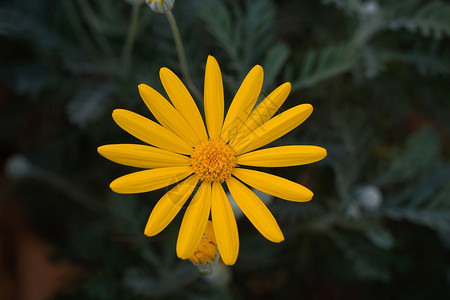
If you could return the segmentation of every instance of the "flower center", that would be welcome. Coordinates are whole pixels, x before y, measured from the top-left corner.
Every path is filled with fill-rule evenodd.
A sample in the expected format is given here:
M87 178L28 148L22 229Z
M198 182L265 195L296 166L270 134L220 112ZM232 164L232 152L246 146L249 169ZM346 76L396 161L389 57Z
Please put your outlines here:
M205 182L223 182L230 177L233 170L236 165L236 158L233 151L229 146L219 139L213 139L211 140L205 141L196 146L191 156L191 161L194 172L198 175L201 180Z

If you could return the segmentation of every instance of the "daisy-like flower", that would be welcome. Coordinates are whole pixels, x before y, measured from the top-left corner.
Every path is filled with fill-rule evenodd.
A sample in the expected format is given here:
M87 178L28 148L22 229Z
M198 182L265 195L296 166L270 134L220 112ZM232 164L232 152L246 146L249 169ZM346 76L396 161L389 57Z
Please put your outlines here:
M243 167L282 167L306 164L323 159L326 155L326 150L320 147L295 145L274 147L257 150L291 131L308 118L314 108L309 104L301 104L273 116L290 93L290 83L285 83L277 88L255 107L263 82L263 69L258 64L249 72L236 94L224 119L224 98L222 77L218 62L210 55L206 64L204 88L205 123L191 95L181 81L173 72L166 68L160 69L160 78L171 103L155 90L144 84L139 85L139 91L143 101L160 124L127 110L115 109L112 115L116 123L124 130L149 145L125 144L104 145L97 149L100 154L116 163L146 169L117 178L109 185L114 192L127 194L148 192L178 183L157 202L150 215L145 230L146 236L153 236L159 233L170 223L196 190L185 212L178 235L176 251L181 260L191 258L201 241L210 215L213 221L213 229L217 246L224 263L230 265L235 264L239 249L238 229L231 205L224 190L225 185L242 211L261 234L272 242L282 242L284 237L274 217L265 205L247 185L263 192L285 200L303 202L311 200L314 194L305 187L295 182L274 175Z

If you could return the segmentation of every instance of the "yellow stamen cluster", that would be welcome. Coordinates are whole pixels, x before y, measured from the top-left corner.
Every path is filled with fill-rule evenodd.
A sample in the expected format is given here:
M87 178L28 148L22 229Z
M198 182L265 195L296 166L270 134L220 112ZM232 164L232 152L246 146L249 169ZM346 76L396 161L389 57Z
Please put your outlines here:
M234 153L229 146L219 139L212 139L207 141L203 142L196 146L191 156L192 168L202 181L207 182L223 182L230 177L233 170L236 165L236 158Z

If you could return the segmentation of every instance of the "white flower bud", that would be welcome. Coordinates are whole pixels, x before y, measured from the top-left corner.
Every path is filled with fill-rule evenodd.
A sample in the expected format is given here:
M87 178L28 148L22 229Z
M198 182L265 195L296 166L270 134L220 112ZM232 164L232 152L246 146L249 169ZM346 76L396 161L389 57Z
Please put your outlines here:
M367 211L375 211L381 206L383 199L382 193L378 187L374 185L367 185L358 189L355 193L355 195L357 199L360 206Z
M159 13L164 13L171 10L174 4L175 0L145 0L146 3L154 12Z
M32 166L26 157L25 157L21 155L17 154L12 156L7 159L5 167L5 171L8 176L13 179L21 179L28 175L30 171L32 168Z
M379 4L375 1L367 1L362 4L362 12L367 15L375 15L379 10Z

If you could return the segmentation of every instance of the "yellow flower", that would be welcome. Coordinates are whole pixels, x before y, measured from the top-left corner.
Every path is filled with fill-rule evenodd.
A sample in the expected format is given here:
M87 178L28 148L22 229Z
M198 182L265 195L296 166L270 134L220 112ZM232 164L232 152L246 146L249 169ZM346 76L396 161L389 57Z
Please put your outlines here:
M155 90L144 84L139 85L139 92L145 103L160 124L127 110L117 109L112 114L115 121L121 128L142 141L151 145L123 144L106 145L98 148L100 154L116 163L147 169L119 177L110 184L111 189L118 193L139 193L151 191L178 183L159 200L150 215L145 230L146 235L153 236L161 232L173 219L198 187L187 208L180 229L176 247L177 255L182 259L190 258L201 242L210 213L217 245L223 262L228 265L234 264L238 255L239 243L237 226L230 203L222 185L224 183L243 212L264 237L273 242L282 242L284 237L274 217L262 201L246 185L285 200L303 202L311 200L313 193L302 185L277 176L243 167L281 167L307 164L320 160L326 156L326 150L320 147L295 145L275 147L257 150L289 132L305 121L312 112L312 106L308 104L298 105L272 117L288 96L291 87L289 83L283 83L254 108L263 83L263 69L258 64L249 72L236 94L224 119L224 98L222 77L218 62L210 55L206 64L204 88L204 100L206 127L199 111L191 95L181 81L173 72L166 68L160 69L160 78L171 103Z

